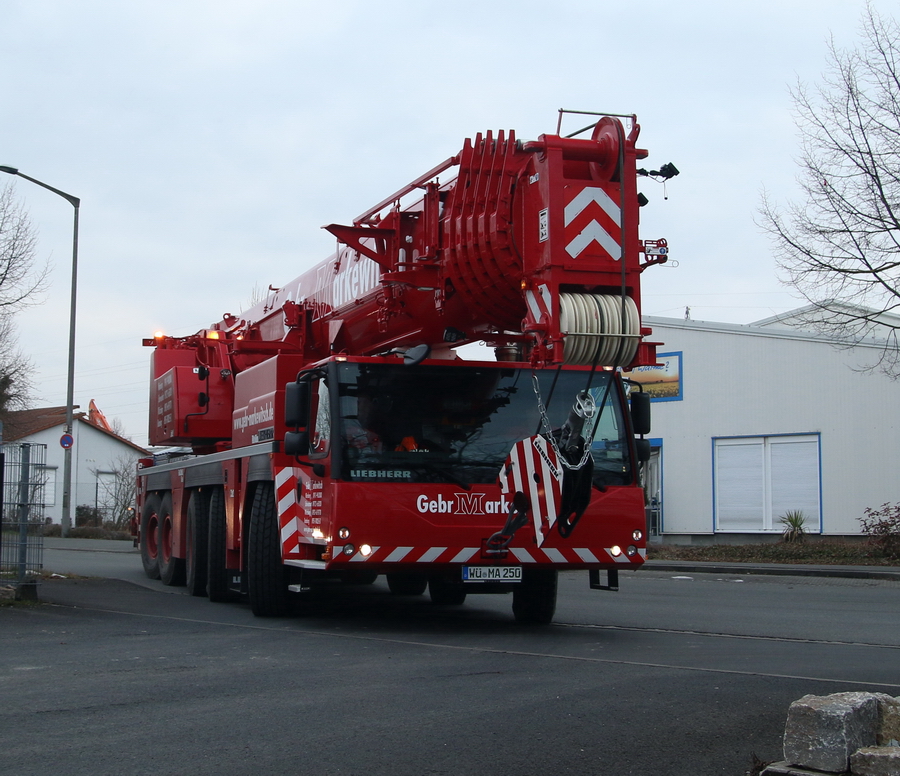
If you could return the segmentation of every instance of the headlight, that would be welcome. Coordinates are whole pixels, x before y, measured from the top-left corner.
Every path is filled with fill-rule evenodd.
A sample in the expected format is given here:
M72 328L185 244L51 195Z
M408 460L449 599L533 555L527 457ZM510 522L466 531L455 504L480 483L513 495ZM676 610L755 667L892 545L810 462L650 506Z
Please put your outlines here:
M342 550L343 554L348 555L353 555L355 552L355 548L353 544L349 544L344 545Z

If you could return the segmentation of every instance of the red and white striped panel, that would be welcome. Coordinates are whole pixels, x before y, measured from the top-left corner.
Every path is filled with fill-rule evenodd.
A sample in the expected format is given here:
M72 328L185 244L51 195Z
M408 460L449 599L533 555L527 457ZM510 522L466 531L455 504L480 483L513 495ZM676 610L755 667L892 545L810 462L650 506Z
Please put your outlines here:
M335 560L350 563L388 564L393 563L413 564L444 563L476 563L480 561L481 547L441 547L373 546L367 556L358 551L350 555L343 555L340 546L335 544L333 551ZM646 549L640 549L633 560L620 551L618 555L613 555L613 548L534 548L510 547L509 551L520 564L568 564L597 563L638 564L646 558Z
M548 325L552 315L552 296L548 286L545 284L539 284L536 290L528 289L524 292L527 312L527 320L532 323L544 326Z
M298 489L298 471L291 466L275 470L275 495L281 535L282 551L282 557L286 558L298 552L301 533L307 532L308 528L301 519L301 509L297 499Z
M516 492L523 492L530 501L530 512L538 546L542 545L546 537L557 520L561 497L563 472L555 450L544 436L533 436L516 443L510 451L499 477L502 493L510 502Z
M564 238L567 253L574 259L595 242L599 245L603 252L615 261L621 259L621 210L618 202L614 201L604 189L599 187L587 186L574 193L564 209Z

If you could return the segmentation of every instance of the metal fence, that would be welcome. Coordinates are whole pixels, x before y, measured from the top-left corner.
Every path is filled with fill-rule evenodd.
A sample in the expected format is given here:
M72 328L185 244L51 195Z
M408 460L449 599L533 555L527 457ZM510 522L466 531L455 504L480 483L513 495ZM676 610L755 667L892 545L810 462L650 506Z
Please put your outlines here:
M0 446L0 505L0 574L6 579L23 583L28 576L39 574L42 568L46 445L25 443L9 443Z

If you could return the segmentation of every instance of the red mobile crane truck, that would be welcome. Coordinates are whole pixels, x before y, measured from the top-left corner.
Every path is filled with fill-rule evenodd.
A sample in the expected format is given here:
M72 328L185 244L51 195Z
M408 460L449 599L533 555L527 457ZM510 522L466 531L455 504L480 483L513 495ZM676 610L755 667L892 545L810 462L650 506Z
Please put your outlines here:
M294 595L330 578L368 582L383 573L393 594L429 594L437 604L461 604L468 593L512 592L513 612L519 622L549 622L555 610L558 570L587 570L592 588L616 590L618 569L638 569L646 555L646 522L639 463L649 455L649 399L620 369L655 363L655 345L640 320L640 274L647 266L666 260L666 242L639 240L637 175L671 177L672 165L650 173L636 169L638 126L635 118L593 115L596 121L571 137L548 134L524 143L510 133L478 135L452 157L354 219L353 224L325 226L338 240L338 252L239 316L230 315L189 337L153 337L150 414L150 444L188 448L180 454L141 460L137 475L136 537L147 575L221 602L245 593L256 616L287 614ZM453 348L478 340L494 348L496 360L462 360ZM454 167L456 175L441 183L438 176Z

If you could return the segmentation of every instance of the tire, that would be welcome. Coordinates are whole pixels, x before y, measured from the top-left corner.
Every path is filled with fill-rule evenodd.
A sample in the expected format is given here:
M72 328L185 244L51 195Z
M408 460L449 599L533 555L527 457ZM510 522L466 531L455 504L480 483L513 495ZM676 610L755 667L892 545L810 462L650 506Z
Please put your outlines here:
M426 576L414 573L408 573L397 572L385 574L390 592L394 595L407 595L411 596L420 595L424 593L428 585L428 580Z
M554 569L524 569L522 582L514 586L512 607L516 621L521 624L548 624L552 621L556 606L558 579L558 572Z
M142 509L140 527L140 552L145 575L151 579L160 579L160 574L158 560L158 528L159 520L158 516L161 500L157 494L153 493L147 496Z
M211 602L219 603L234 600L234 595L229 586L229 575L227 567L227 526L224 493L222 487L216 487L210 492L208 510L208 525L206 577L206 594Z
M160 580L167 586L179 586L185 584L185 564L183 559L174 556L175 531L175 524L172 512L172 500L171 493L167 493L163 496L159 510L158 531L158 559Z
M257 484L251 509L247 552L248 590L252 613L260 617L277 617L286 615L290 609L287 569L282 562L280 533L274 491L274 485L271 481Z
M186 543L186 582L189 593L194 596L205 596L207 585L208 544L209 524L209 490L196 489L191 492L187 510Z
M467 596L467 592L461 583L449 582L443 578L439 577L430 577L428 584L429 592L432 603L443 606L460 605L464 603Z

